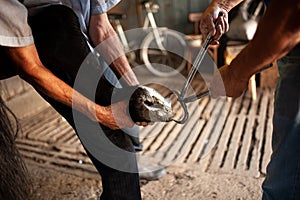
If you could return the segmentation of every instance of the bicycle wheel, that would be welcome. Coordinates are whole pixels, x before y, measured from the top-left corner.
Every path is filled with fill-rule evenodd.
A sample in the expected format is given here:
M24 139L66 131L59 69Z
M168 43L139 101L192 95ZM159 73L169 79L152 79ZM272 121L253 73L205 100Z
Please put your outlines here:
M149 71L158 76L166 77L175 75L183 70L186 65L187 46L185 40L176 32L172 30L166 29L160 29L158 30L163 48L159 48L159 46L154 36L153 32L148 33L141 44L141 48L140 55L142 60Z

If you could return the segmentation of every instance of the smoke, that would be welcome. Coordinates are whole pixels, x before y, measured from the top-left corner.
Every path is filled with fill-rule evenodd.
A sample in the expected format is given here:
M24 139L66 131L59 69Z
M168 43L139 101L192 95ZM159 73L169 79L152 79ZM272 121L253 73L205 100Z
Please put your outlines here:
M0 199L8 199L21 200L28 199L29 195L30 187L27 170L25 165L17 148L15 143L15 139L17 135L18 129L18 123L16 117L8 107L4 103L0 96ZM16 123L15 127L16 131L14 131L13 121L14 119Z

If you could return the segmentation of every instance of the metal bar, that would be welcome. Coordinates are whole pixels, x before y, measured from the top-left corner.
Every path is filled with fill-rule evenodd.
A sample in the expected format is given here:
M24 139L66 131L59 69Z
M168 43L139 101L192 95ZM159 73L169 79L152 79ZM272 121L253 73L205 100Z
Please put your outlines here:
M188 75L188 77L180 94L179 99L184 99L185 96L189 86L197 71L207 51L207 49L211 41L212 37L210 33L209 33L206 39L197 56L195 62L192 67Z
M207 91L200 93L196 95L184 98L183 101L185 103L189 103L197 100L204 97L205 96L209 95L210 93L210 92L208 89Z
M213 40L213 36L209 33L206 38L204 43L199 52L196 58L194 65L193 65L191 70L188 75L188 77L186 81L179 97L179 100L184 100L184 98L188 89L189 86L197 71L198 70L201 63L204 57L207 52L208 47L212 41ZM219 17L221 17L224 15L221 11L219 14ZM216 24L214 25L217 25L217 21Z

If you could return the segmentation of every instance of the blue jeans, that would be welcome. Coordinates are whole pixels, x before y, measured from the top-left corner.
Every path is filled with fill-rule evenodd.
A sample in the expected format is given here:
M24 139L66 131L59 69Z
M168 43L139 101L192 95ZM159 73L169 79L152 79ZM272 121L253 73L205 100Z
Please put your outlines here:
M91 52L87 44L85 38L80 30L78 19L72 10L64 6L58 5L46 8L36 16L29 18L29 22L32 29L35 42L40 57L43 63L51 72L71 86L73 86L78 70L86 56ZM84 146L87 153L102 178L103 191L100 200L141 200L139 177L138 173L131 173L118 170L106 165L98 159ZM115 145L129 152L135 152L132 140L128 135L121 130L112 130L101 125L107 138ZM110 104L110 99L113 88L112 84L118 84L112 80L108 81L104 79L100 79L96 92L95 101L99 104L105 106ZM77 133L72 113L72 109L42 94L41 94L69 123ZM98 127L98 123L90 120L85 116L80 113L78 113L86 123L85 130L88 134L95 134L93 127ZM79 86L78 91L87 96L91 96L90 92L89 79L86 83ZM137 168L136 158L134 154L127 158L131 165ZM105 71L106 78L113 78L112 71ZM101 74L96 66L92 74Z
M266 178L262 186L263 190L263 199L266 200L274 199L283 200L296 200L300 199L300 49L299 45L297 46L286 56L278 61L278 66L280 77L277 86L275 95L273 123L272 154L271 160L267 168L267 173Z

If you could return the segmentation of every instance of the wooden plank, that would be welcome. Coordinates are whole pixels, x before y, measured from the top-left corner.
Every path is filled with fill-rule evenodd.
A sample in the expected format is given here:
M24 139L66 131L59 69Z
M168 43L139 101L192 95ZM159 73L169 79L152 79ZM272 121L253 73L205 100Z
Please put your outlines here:
M81 144L79 140L79 139L75 133L73 136L72 134L72 136L68 141L67 140L65 144L68 145L72 146L73 145Z
M144 139L142 143L143 145L143 150L142 154L143 154L148 151L149 151L152 145L157 138L158 137L163 137L161 136L167 133L163 132L165 131L161 132L166 124L167 123L156 123L152 130L151 131L147 136L148 137ZM172 126L173 122L169 123L171 124L167 124L167 126Z
M167 124L166 125L163 129L157 136L155 139L156 140L151 142L153 143L149 146L148 151L153 152L154 152L160 148L164 143L166 139L171 132L175 132L173 131L175 126L181 126L179 125L174 122L169 122L171 123Z
M237 117L237 122L233 130L232 136L226 157L223 168L226 171L230 171L235 168L234 167L237 158L238 152L238 150L241 144L240 140L243 133L244 125L246 118L246 116L242 114L238 116Z
M148 137L152 137L151 136L152 131L158 123L153 123L155 124L144 127L139 127L140 129L140 140L143 144L144 142Z
M30 131L28 133L28 138L35 140L40 140L47 141L48 138L42 137L46 134L56 128L58 121L58 119L57 118L53 118L52 120L47 121L47 123L41 123L39 126L34 129L30 129Z
M204 124L205 126L206 121L202 119L201 119L197 121L197 124L199 125L195 125L191 131L190 134L188 134L187 138L183 145L182 145L179 154L178 152L178 156L175 161L177 163L183 163L187 162L187 159L189 155L193 145L196 141L198 137L199 133L195 129L199 130L198 129L197 127L203 128Z
M236 168L242 173L246 170L248 170L247 164L248 158L247 156L249 151L250 151L253 128L255 125L255 123L257 116L256 117L257 107L258 106L257 101L251 101L251 105L249 113L247 117L247 122L241 148L240 153L240 157L239 155L237 166Z
M57 120L53 120L53 122L49 123L50 127L51 125L53 129L49 128L49 129L42 132L40 132L39 137L51 137L51 135L55 135L60 133L60 132L65 130L66 129L70 127L70 125L59 116L55 119Z
M163 161L165 158L167 152L168 152L174 141L178 136L178 135L182 129L182 126L184 126L180 124L176 124L173 130L167 136L164 140L164 141L163 145L162 143L159 149L158 148L154 155L154 158L157 160Z
M74 169L70 170L70 168L66 167L65 168L60 166L50 165L46 165L42 163L38 163L29 159L26 159L26 163L33 165L38 166L42 168L46 168L61 172L75 175L79 177L82 177L94 179L100 179L99 175L97 171L89 171L81 169Z
M58 166L66 168L67 168L69 171L71 167L72 171L74 169L81 169L83 170L92 172L95 168L94 167L91 163L87 163L85 162L81 163L73 161L71 161L67 159L61 159L54 157L52 157L33 152L24 152L23 148L22 150L20 150L20 151L23 156L27 158L31 158L31 160L34 160L40 163L42 162L46 164L47 162L47 166Z
M266 174L266 169L269 162L271 158L272 150L272 141L273 125L272 123L274 111L274 99L272 98L274 95L272 91L271 93L270 102L268 116L267 125L266 129L265 140L264 153L261 165L261 172L265 174Z
M170 133L166 139L165 137L164 143L159 150L160 151L157 151L155 155L155 159L160 160L161 160L165 159L166 153L168 150L169 152L171 147L173 143L173 142L177 137L180 132L184 132L185 134L185 128L182 128L186 126L186 124L184 125L177 124L172 131L171 134ZM194 112L198 106L198 104L196 103L192 104L191 102L189 105L188 103L188 109L192 111L191 106L194 107ZM166 163L166 160L165 161Z
M199 125L199 120L198 103L196 102L194 103L190 103L191 105L189 108L189 109L194 111L187 122L180 130L178 133L179 133L175 139L173 141L170 147L166 153L165 154L164 162L166 162L168 163L176 159L176 156L178 156L180 152L179 152L181 148L189 134L192 130L198 133L200 132L201 128ZM198 127L198 129L193 129L196 127Z
M187 139L181 151L180 156L176 162L180 163L181 162L185 162L186 160L189 155L190 151L195 143L197 138L200 133L194 130L197 127L195 126L193 130L192 129L191 134L189 134ZM206 107L209 102L209 98L203 98L199 103L199 110L202 111L203 111L205 107ZM199 119L199 127L203 127L205 124L207 120L205 119Z
M31 140L17 137L15 141L16 141L17 145L18 143L23 144L34 146L49 146L49 145L48 143L43 141Z
M214 157L215 150L216 146L218 143L222 133L228 113L230 109L230 103L225 100L227 99L223 99L223 101L224 101L219 114L218 119L214 126L214 127L211 131L211 135L209 139L207 140L209 141L208 143L203 149L200 155L202 156L199 159L199 164L202 171L206 172L210 166L212 158Z
M35 129L41 126L41 123L47 123L48 121L52 121L52 120L57 118L58 114L52 107L49 107L39 113L35 115L25 119L21 121L21 125L23 132L27 132L29 130Z
M217 145L215 149L214 158L213 156L212 161L210 165L209 170L213 172L219 171L223 164L223 159L228 150L227 147L228 142L230 139L232 132L233 127L236 120L236 118L234 114L232 113L236 105L235 106L236 102L234 100L231 105L229 113L226 121L225 122L225 126L222 131L221 136Z
M64 128L58 133L53 133L52 131L52 137L50 138L50 142L55 143L61 143L63 144L70 140L75 134L76 136L76 133L75 132L71 126L67 125L66 128L64 125Z
M249 94L249 92L247 92L242 96L244 97L240 98L240 102L239 113L236 114L243 115L247 115L248 113L248 109L251 104L251 98Z
M46 121L42 118L40 118L39 122L36 124L32 126L29 124L28 123L28 128L23 129L23 124L21 125L21 129L25 137L31 138L34 139L39 134L43 131L52 127L49 127L49 123L50 123L57 120L57 117L52 117L54 118L48 118L50 119Z
M32 160L33 161L37 163L47 164L46 165L46 166L50 166L48 164L48 156L42 156L39 154L33 152L29 152L31 153L25 151L21 149L19 150L21 155L26 159Z
M200 134L200 135L199 139L198 139L193 148L187 162L197 162L198 158L199 160L199 155L201 152L203 145L204 145L211 126L214 122L212 120L208 119L208 121L205 126L202 132L198 134ZM213 111L214 106L215 108L215 103L218 102L220 102L215 99L211 99L207 107L203 113L204 113L210 116Z
M265 137L266 137L265 140L264 153L261 165L261 169L260 169L263 174L267 174L266 173L267 166L271 159L272 151L272 134L273 128L272 123L272 119L268 119L267 131Z
M223 123L219 121L221 118L219 117L223 110L224 103L224 99L218 99L213 110L211 112L211 117L203 130L199 139L194 149L195 151L194 157L192 158L194 161L199 163L199 167L201 171L206 171L209 165L211 160L211 156L215 155L212 152L212 151L216 144L221 133L222 132L218 132L214 129L218 123ZM198 152L198 155L195 153Z
M263 146L263 142L265 127L267 111L268 103L270 95L269 91L267 90L265 90L263 91L264 95L262 95L262 99L260 103L260 107L258 119L258 126L255 133L255 141L250 164L250 171L254 171L252 172L257 175L254 176L260 176L260 159Z
M78 163L79 160L81 160L85 163L91 163L90 159L88 157L78 153L72 154L60 151L56 151L47 149L43 149L26 145L19 145L20 152L22 152L22 156L23 155L27 157L31 157L35 159L44 160L45 162L57 160L57 161L62 160L67 160L72 162L70 163Z
M230 107L230 105L227 101L226 103L226 98L221 98L223 99L219 99L219 102L213 110L211 120L212 118L215 122L213 126L210 131L209 135L207 139L208 141L203 149L201 153L201 157L205 156L209 153L210 153L213 148L214 148L218 141L222 132L223 126L224 128L226 118L227 118Z

